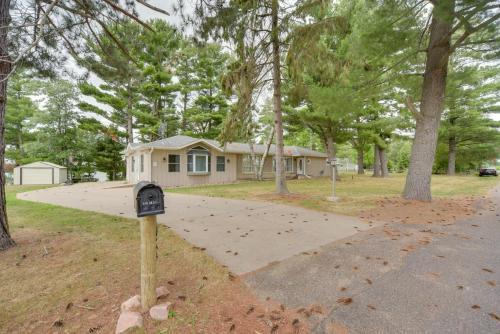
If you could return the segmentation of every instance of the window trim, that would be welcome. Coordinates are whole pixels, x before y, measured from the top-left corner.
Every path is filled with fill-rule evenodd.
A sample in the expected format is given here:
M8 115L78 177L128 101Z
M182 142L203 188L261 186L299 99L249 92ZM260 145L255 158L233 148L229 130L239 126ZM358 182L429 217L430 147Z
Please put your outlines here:
M168 154L167 161L167 169L168 173L177 173L181 171L181 162L180 155L178 154ZM178 161L179 162L171 162L170 159L171 155L173 157L177 157ZM172 171L170 170L171 166L175 166L176 167L175 170Z

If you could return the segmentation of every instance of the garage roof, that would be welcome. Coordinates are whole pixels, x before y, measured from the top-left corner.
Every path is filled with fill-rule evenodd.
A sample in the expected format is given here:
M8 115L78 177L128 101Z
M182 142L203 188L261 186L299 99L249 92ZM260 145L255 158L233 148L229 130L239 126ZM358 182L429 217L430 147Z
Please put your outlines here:
M49 162L41 161L36 161L38 162L34 162L27 164L19 166L17 167L51 167L63 169L66 169L66 167L62 166Z

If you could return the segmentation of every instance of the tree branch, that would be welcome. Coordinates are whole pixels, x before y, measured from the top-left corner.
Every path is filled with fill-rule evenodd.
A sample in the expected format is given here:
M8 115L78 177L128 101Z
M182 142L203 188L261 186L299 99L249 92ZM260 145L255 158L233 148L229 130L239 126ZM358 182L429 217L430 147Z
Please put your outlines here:
M406 98L405 103L408 108L417 121L422 119L422 115L417 109L411 96L408 95Z
M168 12L162 9L150 4L143 0L136 0L136 1L144 6L157 12L161 13L165 15L171 15Z

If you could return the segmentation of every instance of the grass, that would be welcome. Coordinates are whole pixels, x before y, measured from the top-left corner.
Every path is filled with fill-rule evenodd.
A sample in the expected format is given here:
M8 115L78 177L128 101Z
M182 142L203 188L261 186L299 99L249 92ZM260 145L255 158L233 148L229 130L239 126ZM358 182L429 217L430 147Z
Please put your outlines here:
M330 178L324 178L293 180L289 180L287 184L292 196L282 196L274 195L274 181L249 181L233 184L200 186L168 189L169 192L229 198L271 201L289 204L322 211L327 211L355 215L362 210L372 208L376 205L376 201L386 197L400 197L404 187L405 175L401 174L392 175L388 178L375 178L365 175L342 174L342 181L337 182L337 196L342 199L336 203L328 202L325 197L330 196L332 184ZM498 179L491 177L482 178L475 176L456 176L434 175L432 179L432 195L437 198L448 197L459 197L483 195L498 183Z
M113 332L121 302L139 292L139 225L137 220L19 200L15 197L18 192L36 189L41 187L13 186L7 188L7 203L10 229L18 245L0 254L0 333L36 333L59 332L64 333ZM168 285L172 296L187 295L186 301L176 305L175 320L162 323L147 323L148 331L167 333L184 333L193 324L203 327L203 323L209 321L209 315L203 303L218 303L229 280L227 271L203 252L193 247L166 228L159 227L158 282L166 286L168 281L174 285ZM53 327L56 320L61 320L62 327Z

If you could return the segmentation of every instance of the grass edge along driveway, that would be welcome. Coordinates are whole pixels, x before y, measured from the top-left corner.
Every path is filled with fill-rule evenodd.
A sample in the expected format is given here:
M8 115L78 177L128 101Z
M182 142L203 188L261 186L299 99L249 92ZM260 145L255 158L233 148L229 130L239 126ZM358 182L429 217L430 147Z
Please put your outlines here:
M300 179L288 180L287 184L291 195L274 195L274 180L258 181L244 181L232 184L208 185L189 187L170 188L165 191L170 192L228 198L267 201L272 201L322 211L332 212L349 215L356 215L363 210L374 208L379 200L389 198L400 197L403 190L406 175L402 174L393 174L387 178L375 178L370 175L357 175L344 173L336 188L340 201L336 203L328 202L325 198L330 195L332 186L330 178ZM479 196L484 195L499 182L495 177L459 176L433 175L432 182L432 193L435 198L445 198Z

